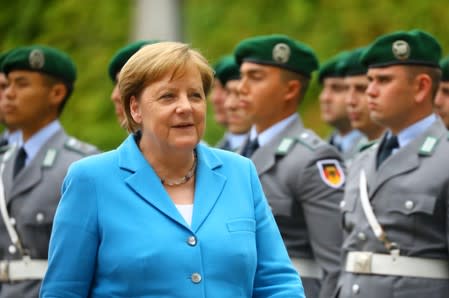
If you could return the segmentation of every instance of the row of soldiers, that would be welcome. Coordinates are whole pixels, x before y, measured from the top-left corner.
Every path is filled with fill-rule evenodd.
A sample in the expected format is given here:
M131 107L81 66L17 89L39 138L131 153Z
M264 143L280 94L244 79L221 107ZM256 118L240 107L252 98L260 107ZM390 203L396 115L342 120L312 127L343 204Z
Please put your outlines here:
M448 239L447 225L449 176L444 175L448 135L443 123L434 113L435 95L439 86L441 49L436 39L426 32L415 30L408 32L396 32L382 36L366 47L348 52L320 66L314 52L308 45L284 35L258 36L241 41L225 62L216 66L217 82L210 100L223 102L225 114L219 119L219 108L214 114L228 129L223 146L252 159L293 263L301 275L307 297L416 297L428 294L432 297L444 297L449 290ZM76 69L71 59L58 49L40 46L15 48L2 57L1 70L7 78L6 90L0 97L0 114L7 129L1 164L0 210L2 217L0 224L0 297L37 297L41 279L45 273L48 244L54 214L60 195L60 185L70 163L85 156L99 152L96 148L67 135L58 119L72 91L76 75ZM320 97L323 118L338 129L330 144L303 125L297 111L307 91L312 73L317 70L324 89ZM117 80L121 68L131 56L143 46L158 41L150 40L133 43L119 50L110 61L108 73L115 86L111 96L120 124L124 121ZM360 143L359 150L352 150L350 144L354 140ZM343 104L332 98L338 91ZM338 118L340 112L350 118Z
M225 57L216 64L216 84L210 98L213 105L216 121L226 127L227 131L217 146L250 157L255 164L264 190L292 261L300 273L307 298L350 297L447 297L449 290L449 176L446 171L449 148L448 120L449 90L449 58L442 59L442 50L437 40L427 32L413 30L390 33L379 37L369 45L340 53L319 66L313 50L305 44L284 35L258 36L241 41L231 55ZM318 71L318 80L322 86L320 96L321 118L336 129L326 142L303 125L296 111L305 96L313 71Z
M61 196L61 186L68 168L75 160L100 152L95 146L81 141L67 134L59 120L68 100L72 93L77 74L76 67L72 59L64 52L56 48L40 45L32 45L13 49L0 55L0 122L5 127L0 139L0 297L38 297L40 285L46 271L50 236L55 212ZM124 118L117 83L118 74L125 63L138 49L151 41L142 41L119 49L111 59L108 68L108 74L114 85L110 99L114 104L118 121L123 124Z

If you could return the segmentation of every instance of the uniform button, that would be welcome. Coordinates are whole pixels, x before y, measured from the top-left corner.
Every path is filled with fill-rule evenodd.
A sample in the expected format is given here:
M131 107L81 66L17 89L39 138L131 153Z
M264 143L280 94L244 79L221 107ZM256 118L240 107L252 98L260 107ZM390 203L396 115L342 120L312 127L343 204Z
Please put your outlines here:
M43 213L40 212L36 214L36 220L38 223L42 223L43 222L45 217Z
M365 241L366 240L366 236L363 232L359 232L357 235L358 239L362 241Z
M197 244L196 237L192 236L190 236L189 238L188 236L187 243L191 246L195 246Z
M359 294L360 290L360 286L358 284L354 284L352 287L352 290L353 294Z
M409 210L413 209L414 205L414 202L410 200L407 200L405 203L405 208Z
M13 225L13 227L16 223L16 222L15 218L11 217L10 220L11 225Z
M11 244L10 246L9 244L8 250L10 254L14 254L18 251L17 250L16 246Z
M345 207L346 203L346 201L345 200L341 200L340 203L340 208L343 209Z
M201 275L198 273L194 273L191 275L191 279L193 283L200 283L202 279Z

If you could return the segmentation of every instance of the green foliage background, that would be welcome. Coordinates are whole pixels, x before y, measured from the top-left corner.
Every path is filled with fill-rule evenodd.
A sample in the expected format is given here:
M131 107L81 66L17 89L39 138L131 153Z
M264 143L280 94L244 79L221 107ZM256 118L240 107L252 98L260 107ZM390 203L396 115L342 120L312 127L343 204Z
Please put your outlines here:
M366 0L362 1L344 0L257 0L183 0L182 4L184 40L200 50L213 63L223 55L230 53L241 39L260 34L283 33L305 42L315 49L321 62L342 50L366 45L379 35L392 31L418 28L428 31L438 38L442 45L444 55L449 53L447 1ZM109 100L112 86L106 72L109 59L116 50L130 41L134 1L130 0L32 0L2 1L0 13L0 52L17 46L35 43L46 44L65 50L72 56L78 67L78 78L75 91L62 116L62 122L70 134L96 145L103 150L114 148L126 136L126 132L117 124L112 104ZM314 80L305 100L299 110L306 124L324 136L331 130L320 120L317 99L320 86ZM209 112L205 141L214 144L220 137L224 129L215 124Z

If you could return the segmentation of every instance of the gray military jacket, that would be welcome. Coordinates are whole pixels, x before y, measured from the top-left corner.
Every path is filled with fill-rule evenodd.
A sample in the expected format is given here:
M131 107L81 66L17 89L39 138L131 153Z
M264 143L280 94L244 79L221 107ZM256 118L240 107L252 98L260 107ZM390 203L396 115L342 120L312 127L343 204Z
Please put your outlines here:
M31 162L19 172L13 181L13 169L15 158L17 154L17 148L13 149L12 153L6 161L3 176L3 180L8 211L11 219L15 222L15 226L24 249L32 259L47 259L49 242L53 219L61 194L61 186L67 170L71 163L87 155L98 153L97 149L91 145L86 144L68 136L64 131L60 130L48 140ZM7 283L2 283L0 287L0 297L38 297L41 280ZM3 221L0 217L0 260L7 260L22 259L16 247L12 244Z
M335 289L341 261L340 253L342 234L339 204L343 197L343 187L331 187L325 183L321 177L317 162L324 160L331 160L341 163L341 158L335 148L325 142L310 130L305 129L299 120L291 124L269 143L255 151L251 158L255 164L265 193L273 212L289 254L292 258L307 259L314 259L324 271L323 280L301 277L307 298L329 298ZM283 140L296 140L291 146L283 146ZM284 150L280 153L281 146Z
M427 131L386 159L377 170L375 164L379 146L376 144L362 152L353 162L349 170L344 199L342 207L345 236L343 247L344 259L349 251L364 251L388 254L387 249L375 236L366 218L361 205L359 191L359 177L361 168L366 171L369 198L374 212L390 241L396 242L400 249L400 255L405 256L449 260L448 248L449 232L449 151L448 132L441 121L437 120ZM366 275L343 272L339 280L340 298L356 297L373 298L415 298L444 298L449 296L449 280L381 275ZM423 145L429 138L436 138L436 145L429 150L423 151Z

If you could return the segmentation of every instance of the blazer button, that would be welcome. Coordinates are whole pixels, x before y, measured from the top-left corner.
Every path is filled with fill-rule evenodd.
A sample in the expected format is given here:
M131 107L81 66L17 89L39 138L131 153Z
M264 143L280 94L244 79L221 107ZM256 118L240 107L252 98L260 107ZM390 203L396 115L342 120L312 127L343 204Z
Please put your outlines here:
M10 254L14 254L18 251L17 250L16 246L11 244L10 246L9 244L8 250Z
M40 212L36 214L36 220L38 223L42 223L44 221L45 217L43 213Z
M357 236L360 241L364 241L366 240L366 236L363 232L359 232L357 235Z
M197 284L201 282L202 278L200 274L198 273L193 273L191 276L191 278L192 282Z
M345 200L341 200L339 206L340 204L340 208L343 209L345 207L346 203L346 201Z
M405 203L405 208L409 210L413 209L414 205L414 202L410 200L407 200Z
M197 243L196 237L194 236L189 236L187 240L187 243L191 246L195 246Z
M16 222L16 221L14 217L11 217L10 220L10 224L14 226L15 226Z
M354 284L352 287L352 290L353 294L359 294L360 292L360 286L358 284Z

